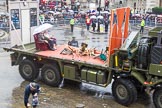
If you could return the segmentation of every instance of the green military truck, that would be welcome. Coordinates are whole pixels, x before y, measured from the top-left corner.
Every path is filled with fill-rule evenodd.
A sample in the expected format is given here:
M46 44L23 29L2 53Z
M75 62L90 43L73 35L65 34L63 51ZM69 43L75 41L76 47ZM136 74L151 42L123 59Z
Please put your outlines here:
M97 57L91 56L87 56L89 57L75 55L76 52L69 50L67 46L57 46L57 51L40 51L35 49L34 43L26 44L24 50L22 46L18 46L10 48L4 48L4 50L13 52L11 55L11 62L12 66L19 65L19 73L24 79L28 81L32 81L37 78L40 73L42 78L43 82L50 86L54 86L55 87L59 85L63 79L67 79L79 82L83 82L99 86L105 87L109 85L113 80L112 87L112 94L117 102L123 105L129 105L136 101L138 92L144 92L145 89L153 91L153 101L156 107L157 108L162 108L162 34L157 32L156 36L143 37L139 38L138 35L134 37L132 41L126 44L127 47L121 47L121 49L115 49L115 52L111 56L109 60L109 65L107 65L107 61L101 60L100 55Z

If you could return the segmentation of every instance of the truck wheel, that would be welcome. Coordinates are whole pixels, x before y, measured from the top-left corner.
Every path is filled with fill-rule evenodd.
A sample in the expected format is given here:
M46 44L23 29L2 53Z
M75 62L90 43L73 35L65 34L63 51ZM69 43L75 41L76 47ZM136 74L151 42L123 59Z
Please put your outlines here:
M56 86L60 86L58 85L60 84L62 80L60 72L59 73L58 69L56 65L45 64L42 68L42 72L41 70L42 73L41 74L43 82L44 82L48 85L56 87Z
M38 77L39 73L39 68L35 65L33 61L26 59L25 59L20 63L19 68L19 72L22 77L23 78L28 81L32 81Z
M155 90L153 94L153 101L156 108L162 108L162 88L159 88L155 89Z
M112 87L112 93L116 101L121 104L126 106L129 105L134 102L137 98L137 91L134 85L130 80L123 79L119 78L121 79L117 79L113 82Z

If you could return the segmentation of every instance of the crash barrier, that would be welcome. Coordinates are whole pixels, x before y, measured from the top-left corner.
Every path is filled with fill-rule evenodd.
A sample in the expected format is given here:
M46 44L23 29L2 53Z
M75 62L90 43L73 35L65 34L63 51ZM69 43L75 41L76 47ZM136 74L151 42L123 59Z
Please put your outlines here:
M55 26L64 26L69 25L70 19L53 19L55 20L48 19L44 19L46 20L39 22L42 23L49 23ZM83 19L77 19L75 22L75 26L85 26L86 24L85 25L85 20Z
M49 23L55 26L64 26L69 25L70 18L65 18L67 19L61 18L63 19L56 19L50 20L52 19L46 19L43 21L41 22L45 23ZM162 26L162 22L156 22L155 20L147 21L146 19L145 24L145 25L151 27L158 26ZM75 23L75 26L86 26L85 20L83 19L77 19ZM140 26L141 20L129 20L129 21L132 27L133 26Z
M146 20L145 23L146 26L154 27L157 26L162 26L162 22L157 22L154 20L148 20L150 21ZM133 26L140 26L141 20L129 20L130 24Z

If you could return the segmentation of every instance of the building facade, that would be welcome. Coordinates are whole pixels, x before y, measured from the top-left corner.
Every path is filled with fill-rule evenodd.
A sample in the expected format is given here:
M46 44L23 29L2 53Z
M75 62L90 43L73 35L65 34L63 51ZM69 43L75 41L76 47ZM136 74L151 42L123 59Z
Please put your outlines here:
M162 7L162 0L160 0L159 6Z
M157 7L159 7L160 1L161 0L146 0L146 7L145 7L148 12L152 10L152 8Z
M1 2L0 0L0 12L6 12L7 11L6 0L2 0Z
M127 0L127 6L132 7L130 8L134 9L135 13L142 13L140 14L148 12L152 12L152 8L161 6L162 4L162 0Z

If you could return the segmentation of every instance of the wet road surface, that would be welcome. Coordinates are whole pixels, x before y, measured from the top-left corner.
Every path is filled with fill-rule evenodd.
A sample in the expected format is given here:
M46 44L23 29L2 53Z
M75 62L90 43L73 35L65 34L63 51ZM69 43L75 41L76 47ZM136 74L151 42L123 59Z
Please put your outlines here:
M137 102L127 107L121 105L116 102L111 94L111 85L110 85L105 89L97 87L84 84L83 83L84 87L79 84L69 83L66 80L62 88L52 87L50 87L44 84L40 81L37 82L41 84L42 90L39 97L39 104L38 108L75 108L77 104L84 104L86 108L154 108L153 104L152 103L151 97L147 95L143 95L139 96ZM25 86L30 82L28 82L23 80L19 74L17 65L16 67L11 67L9 53L5 52L1 52L0 55L0 71L1 69L0 78L0 108L24 108L23 103L23 94ZM89 45L94 48L97 44L97 48L102 48L106 46L107 44L107 38L106 34L104 35L94 36L94 34L86 33L84 34L90 36L88 37L85 36L81 37L79 29L78 28L78 32L73 33L75 34L70 34L68 30L64 30L64 32L57 30L59 32L52 31L52 33L55 32L55 36L59 35L57 33L61 34L61 32L64 37L65 38L57 37L58 43L61 44L66 43L70 38L67 36L71 36L75 35L79 42L80 43L84 41L91 41L93 42ZM96 88L99 91L104 91L101 93L96 92ZM100 42L104 43L101 46ZM86 88L91 88L90 90Z

